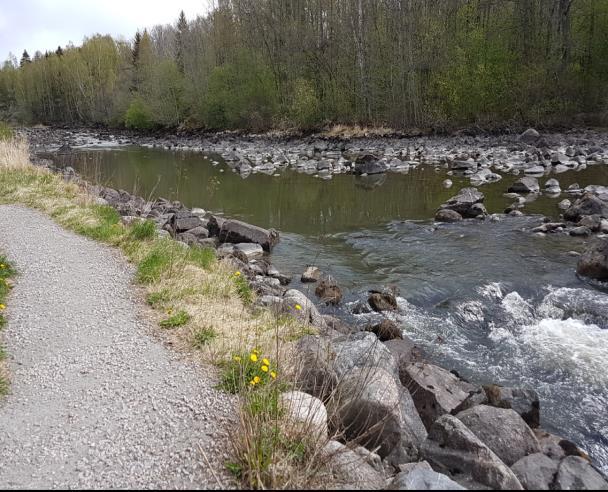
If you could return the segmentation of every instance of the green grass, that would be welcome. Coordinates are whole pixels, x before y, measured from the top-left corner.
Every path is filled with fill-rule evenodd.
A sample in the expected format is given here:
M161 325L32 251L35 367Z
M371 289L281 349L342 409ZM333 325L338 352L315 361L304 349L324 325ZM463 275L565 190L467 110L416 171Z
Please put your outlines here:
M164 320L160 322L160 326L167 329L174 328L182 326L186 324L190 321L191 317L186 311L180 310L175 314Z
M242 275L236 275L232 278L236 287L237 293L245 305L250 305L253 301L253 292L246 278Z
M90 208L96 221L90 223L86 221L82 221L75 219L71 225L77 233L98 241L109 243L117 242L121 238L124 233L124 227L120 221L120 216L116 210L107 205L91 205Z
M0 397L2 397L8 394L9 388L9 383L7 379L1 376L0 377Z
M169 270L176 260L177 254L176 248L170 240L161 240L155 245L142 261L138 264L137 271L137 280L141 283L145 284L154 282L159 280L163 273Z
M171 300L171 289L165 288L160 291L148 294L146 301L149 305L153 307L157 307L161 306L165 304Z
M7 124L3 122L0 122L0 141L6 141L10 140L14 138L14 132L12 128Z
M206 270L208 270L216 261L216 253L213 249L209 248L204 248L194 246L196 247L191 247L186 256L186 260Z
M192 344L194 348L199 350L210 343L217 337L217 333L213 328L209 327L204 327L199 329L194 333L193 337Z
M155 238L156 234L156 226L154 222L150 220L146 220L144 221L138 221L133 224L129 233L130 237L135 240L141 241L148 240Z

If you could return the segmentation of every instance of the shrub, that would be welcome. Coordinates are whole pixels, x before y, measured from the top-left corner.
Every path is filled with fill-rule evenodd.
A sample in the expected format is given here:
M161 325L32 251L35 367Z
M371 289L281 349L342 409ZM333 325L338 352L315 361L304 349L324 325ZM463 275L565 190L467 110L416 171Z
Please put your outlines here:
M294 84L290 114L291 119L302 129L308 129L313 128L319 124L321 120L321 115L320 104L313 86L307 79L297 79Z
M124 121L126 127L130 129L143 130L149 129L153 127L153 117L150 109L141 99L137 98L132 101L125 115Z

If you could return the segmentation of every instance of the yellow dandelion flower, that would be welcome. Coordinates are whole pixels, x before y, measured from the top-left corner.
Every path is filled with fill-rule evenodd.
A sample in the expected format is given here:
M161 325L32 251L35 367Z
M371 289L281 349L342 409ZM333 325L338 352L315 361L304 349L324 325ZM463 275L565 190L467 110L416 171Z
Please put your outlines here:
M234 275L237 277L241 276L241 272L240 271L236 271Z
M253 386L257 385L256 384L255 380L251 380L253 381L250 381L250 385Z
M7 309L5 308L7 307L3 304L0 304L0 311Z
M277 377L277 373L273 371L271 371L270 374L273 379L275 379Z
M268 359L264 358L262 362L265 366L270 366L270 363Z
M6 268L5 264L0 264L0 269L5 269Z
M261 382L261 378L259 376L255 376L253 380L256 383L254 384L259 384Z
M257 354L255 355L259 355L259 350L255 349L251 351L253 352L251 353Z
M250 356L251 361L253 362L257 362L258 360L258 356L254 353L253 352Z
M262 365L261 370L266 373L269 371L269 367L267 366L263 366Z
M298 304L296 304L295 307L296 310L301 311L302 311L302 306Z

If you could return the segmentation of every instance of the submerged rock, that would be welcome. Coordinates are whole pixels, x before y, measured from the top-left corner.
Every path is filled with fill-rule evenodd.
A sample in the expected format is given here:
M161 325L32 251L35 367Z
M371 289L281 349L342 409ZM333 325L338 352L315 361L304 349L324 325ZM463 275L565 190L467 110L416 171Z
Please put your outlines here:
M403 337L400 329L395 322L385 319L380 323L366 328L366 331L370 332L375 334L381 342L384 342L397 339L402 339Z
M540 186L537 178L531 177L523 177L515 182L508 190L509 193L538 193L540 190Z
M394 295L389 293L372 293L368 300L369 305L371 306L373 310L377 312L390 311L397 311L397 303L396 299Z
M475 188L464 188L459 193L459 194L453 197L440 207L443 209L454 211L463 217L474 218L481 214L486 210L475 206L484 202L485 196Z

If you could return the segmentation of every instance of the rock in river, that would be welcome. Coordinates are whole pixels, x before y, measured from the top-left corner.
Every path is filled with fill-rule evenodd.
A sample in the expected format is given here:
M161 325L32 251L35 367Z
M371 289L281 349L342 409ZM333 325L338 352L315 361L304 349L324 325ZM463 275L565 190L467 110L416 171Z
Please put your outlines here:
M219 238L222 243L258 243L265 251L270 252L274 246L279 242L279 233L273 229L268 230L237 220L226 220L223 224L219 233Z
M440 209L435 216L435 220L438 222L452 223L462 221L464 217L457 212L453 210L447 209Z
M538 193L540 190L538 179L528 176L520 179L515 182L508 190L509 193Z
M389 293L372 293L368 300L369 304L375 312L390 311L397 311L397 303L396 299L394 295Z
M475 188L464 188L459 193L459 194L453 197L440 207L443 209L454 211L464 217L473 218L478 216L483 213L484 209L474 206L482 203L485 199L484 194L480 192Z
M577 273L584 277L605 282L608 281L608 239L600 239L593 243L584 253L579 260L577 268Z

